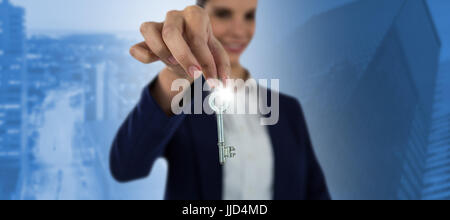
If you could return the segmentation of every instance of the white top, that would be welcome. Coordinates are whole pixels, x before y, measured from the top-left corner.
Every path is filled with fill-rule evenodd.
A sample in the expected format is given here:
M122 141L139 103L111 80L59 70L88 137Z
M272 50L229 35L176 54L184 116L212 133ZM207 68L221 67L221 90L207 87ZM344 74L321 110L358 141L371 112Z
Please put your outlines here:
M226 145L236 147L236 157L227 160L223 168L223 196L224 200L273 200L274 161L274 156L271 142L267 127L260 124L260 116L253 114L224 114L224 132ZM244 89L238 89L236 98L244 97ZM250 91L257 92L257 88L253 87ZM249 93L248 89L246 92Z

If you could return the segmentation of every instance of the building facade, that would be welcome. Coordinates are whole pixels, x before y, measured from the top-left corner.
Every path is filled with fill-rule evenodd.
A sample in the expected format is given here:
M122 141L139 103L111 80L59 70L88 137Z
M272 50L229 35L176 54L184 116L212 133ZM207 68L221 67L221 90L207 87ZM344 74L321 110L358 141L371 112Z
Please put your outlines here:
M282 72L291 80L297 81L298 85L289 92L299 97L303 105L315 149L325 172L333 197L339 199L417 199L421 198L425 168L427 145L435 82L439 58L441 43L434 26L426 1L418 0L383 0L377 1L359 0L316 15L294 32L285 45L280 45L281 50L273 57L282 57L286 54L293 58L277 61L282 64L278 71Z
M23 148L25 145L24 131L25 132L23 120L25 113L25 68L26 70L24 56L25 52L24 9L11 5L8 0L3 0L0 4L0 165L0 198L7 199L14 198L15 193L15 189L20 178L21 159Z
M449 106L450 100L448 94L450 94L450 61L448 60L441 63L436 85L435 102L433 111L434 111L430 133L429 142L429 148L427 152L426 170L425 174L424 183L423 198L428 200L433 199L446 200L450 200L450 104Z

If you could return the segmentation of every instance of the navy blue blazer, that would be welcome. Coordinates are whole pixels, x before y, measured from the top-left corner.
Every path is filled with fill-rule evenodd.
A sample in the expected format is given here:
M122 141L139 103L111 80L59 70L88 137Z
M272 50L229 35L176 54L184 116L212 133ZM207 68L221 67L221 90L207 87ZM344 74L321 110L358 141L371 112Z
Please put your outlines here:
M217 141L217 130L216 119L214 115L200 114L202 115L185 114L169 117L163 112L150 93L151 84L144 89L140 100L120 128L113 142L110 154L110 169L113 176L118 182L126 182L148 176L156 159L163 157L168 161L168 177L166 185L165 199L172 200L222 200L222 168L219 164ZM280 111L278 124L268 127L274 154L274 173L273 200L326 200L330 199L324 176L313 151L301 106L297 100L286 95L280 94L279 103ZM207 96L204 91L203 98Z

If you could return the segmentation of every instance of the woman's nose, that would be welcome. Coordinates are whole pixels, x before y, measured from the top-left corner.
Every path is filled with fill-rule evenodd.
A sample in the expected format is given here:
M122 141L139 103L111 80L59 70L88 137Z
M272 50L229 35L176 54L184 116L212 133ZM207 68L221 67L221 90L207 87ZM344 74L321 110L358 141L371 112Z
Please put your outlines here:
M233 37L240 38L242 38L246 36L246 32L247 32L245 24L245 22L240 19L234 19L231 25L231 30L230 32L232 33Z

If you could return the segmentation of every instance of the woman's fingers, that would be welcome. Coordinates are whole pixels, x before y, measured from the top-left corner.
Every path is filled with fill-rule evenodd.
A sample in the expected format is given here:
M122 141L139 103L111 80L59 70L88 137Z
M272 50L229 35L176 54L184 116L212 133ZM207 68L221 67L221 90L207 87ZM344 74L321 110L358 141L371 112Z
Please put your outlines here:
M214 37L208 14L201 8L197 6L190 6L182 11L172 11L168 12L164 23L148 22L142 24L140 29L145 41L133 46L129 52L138 60L144 63L150 63L159 60L163 61L169 66L173 65L183 69L190 77L195 78L200 77L203 73L207 80L212 79L219 79L225 82L229 77L231 68L228 55L219 41ZM214 82L210 86L217 86Z
M211 36L209 42L208 40L208 45L213 56L217 67L217 71L218 77L222 82L226 83L226 80L230 78L231 72L231 67L230 60L228 54L220 42L213 36Z
M172 57L171 53L165 44L162 38L161 34L163 26L163 23L150 22L146 22L142 24L140 29L141 33L145 40L145 42L148 47L154 54L158 56L161 60L167 64L171 65L175 65L177 64L173 57Z
M184 30L184 19L181 12L177 11L171 11L167 13L167 14L162 31L162 38L164 42L167 46L173 56L182 67L191 77L196 78L201 75L202 71L199 63L193 54L189 46L185 40L183 36Z
M136 59L141 62L146 64L154 62L160 60L160 58L152 52L146 44L145 42L142 42L135 45L130 48L130 54Z
M185 35L191 50L194 55L201 66L206 79L217 79L217 70L214 58L207 44L210 36L208 27L210 23L209 21L209 17L205 11L201 8L197 6L189 6L183 11L185 26Z

